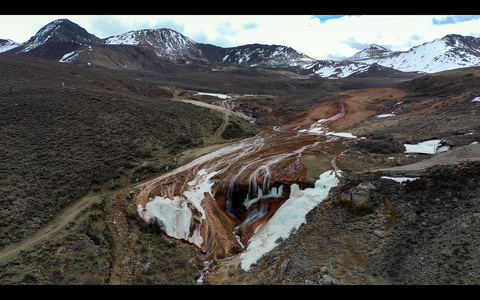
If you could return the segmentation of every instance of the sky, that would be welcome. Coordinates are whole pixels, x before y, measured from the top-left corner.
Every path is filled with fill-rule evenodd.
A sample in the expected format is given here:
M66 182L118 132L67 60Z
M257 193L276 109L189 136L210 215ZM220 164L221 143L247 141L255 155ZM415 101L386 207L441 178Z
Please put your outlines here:
M42 27L55 19L67 18L101 39L133 30L144 29L169 28L177 31L197 42L212 44L223 47L230 47L254 43L283 45L291 47L315 59L333 59L337 60L349 57L373 43L383 46L393 51L405 51L414 46L451 34L459 34L480 37L480 15L0 15L0 38L13 40L20 43L25 42Z

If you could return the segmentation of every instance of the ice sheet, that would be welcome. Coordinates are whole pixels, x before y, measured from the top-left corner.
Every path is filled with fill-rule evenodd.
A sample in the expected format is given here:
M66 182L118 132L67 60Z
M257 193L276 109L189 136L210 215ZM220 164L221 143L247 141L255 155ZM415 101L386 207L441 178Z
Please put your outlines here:
M430 140L426 141L416 144L404 144L405 150L406 148L405 153L412 153L431 154L437 154L435 153L443 152L449 149L448 146L441 146L441 140L437 139L434 140Z
M256 263L263 255L271 250L282 240L287 238L290 234L295 232L306 220L305 216L309 211L315 207L327 197L330 189L338 184L339 180L333 171L328 171L321 174L319 178L315 183L315 187L301 190L297 184L291 185L291 192L290 197L269 220L258 227L254 235L250 240L248 244L245 252L241 254L241 267L246 271L250 270L252 264Z

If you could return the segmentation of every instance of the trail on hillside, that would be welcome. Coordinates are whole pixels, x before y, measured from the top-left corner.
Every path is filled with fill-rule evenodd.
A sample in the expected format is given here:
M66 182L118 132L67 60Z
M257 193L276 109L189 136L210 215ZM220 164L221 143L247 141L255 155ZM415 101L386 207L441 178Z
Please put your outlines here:
M99 202L113 192L108 190L108 192L96 193L92 192L73 202L66 207L53 219L44 226L31 235L15 243L7 245L0 253L0 262L5 260L23 250L50 237L59 231L76 217L78 213L85 209L94 202Z

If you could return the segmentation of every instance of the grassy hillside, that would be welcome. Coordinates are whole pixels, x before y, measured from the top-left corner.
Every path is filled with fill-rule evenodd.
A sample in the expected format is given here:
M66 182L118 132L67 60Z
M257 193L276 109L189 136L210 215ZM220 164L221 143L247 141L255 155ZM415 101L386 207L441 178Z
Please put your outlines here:
M217 112L186 103L168 100L172 95L162 88L72 65L31 58L0 55L0 139L3 143L0 152L0 248L9 243L20 239L51 219L57 212L70 202L84 196L89 190L114 189L174 168L176 162L174 156L185 149L204 145L204 141L212 142L210 136L222 123L222 115Z

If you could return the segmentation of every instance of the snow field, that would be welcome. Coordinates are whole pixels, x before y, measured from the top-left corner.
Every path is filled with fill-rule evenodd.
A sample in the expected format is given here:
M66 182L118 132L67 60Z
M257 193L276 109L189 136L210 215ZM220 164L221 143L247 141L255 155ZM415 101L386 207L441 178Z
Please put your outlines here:
M217 97L221 99L228 99L232 97L229 96L224 94L212 93L208 93L200 92L193 95L203 95Z
M305 132L315 134L320 134L336 136L340 137L351 138L356 138L358 137L350 133L342 132L326 132L325 128L317 127L315 127L310 129L303 129L298 131L301 132Z
M286 239L290 234L295 232L306 220L305 216L309 211L315 207L327 197L330 189L338 184L339 180L333 171L326 171L320 175L319 179L315 183L315 187L301 190L297 184L292 184L290 197L269 220L258 227L247 245L246 251L241 254L241 266L243 270L249 271L252 265L266 253L273 249L280 241Z
M404 144L404 146L406 150L404 153L411 153L430 154L434 154L446 151L450 148L447 146L441 146L441 140L437 139L433 140L430 140L426 141L416 144Z
M189 189L184 192L184 197L175 196L173 200L167 197L157 196L152 200L147 203L145 207L138 205L138 212L142 218L148 222L155 218L163 224L165 233L170 236L179 239L183 239L200 247L203 242L203 239L200 233L201 224L201 220L205 218L205 212L201 204L204 197L204 193L211 193L213 183L209 180L219 172L208 172L202 168L198 173L195 179L187 183ZM201 215L193 215L192 205ZM200 225L195 227L195 221L199 221ZM194 228L193 233L189 228Z

